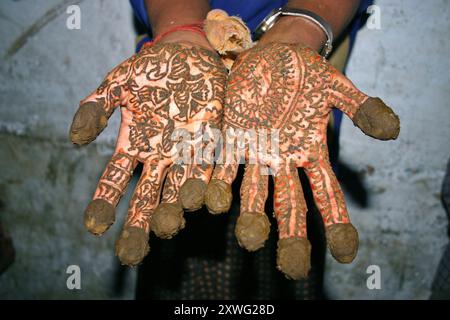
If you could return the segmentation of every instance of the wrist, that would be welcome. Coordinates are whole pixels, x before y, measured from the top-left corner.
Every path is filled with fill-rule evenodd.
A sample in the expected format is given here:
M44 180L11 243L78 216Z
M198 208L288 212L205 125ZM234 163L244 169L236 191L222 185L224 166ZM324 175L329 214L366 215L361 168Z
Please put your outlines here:
M275 23L273 27L264 34L259 43L263 45L272 42L281 43L300 44L305 45L319 52L320 52L327 40L326 34L314 23L302 17L283 16Z
M185 0L145 0L145 2L151 26L153 36L157 37L176 27L181 26L196 24L204 21L208 12L210 11L209 0L203 0L187 1Z
M186 18L181 17L176 19L164 19L161 23L160 20L162 19L158 19L158 22L152 23L152 33L153 37L157 37L175 28L189 25L195 25L200 23L204 21L205 18L202 16L197 17L184 17Z
M195 32L183 30L175 31L168 34L161 38L157 43L186 43L191 44L194 46L199 46L214 52L216 52L209 42L205 36Z

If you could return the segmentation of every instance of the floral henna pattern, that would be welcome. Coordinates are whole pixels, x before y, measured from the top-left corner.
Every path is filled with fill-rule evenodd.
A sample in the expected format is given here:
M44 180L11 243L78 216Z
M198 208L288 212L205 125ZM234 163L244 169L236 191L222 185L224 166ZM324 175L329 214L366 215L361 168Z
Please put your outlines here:
M128 248L133 241L146 241L151 227L152 216L159 202L163 182L168 171L162 202L175 203L181 185L189 177L190 165L179 163L173 168L174 158L177 154L177 140L172 138L180 131L192 137L200 131L207 131L221 126L222 108L227 72L220 59L215 53L201 48L178 44L156 44L144 48L137 54L122 63L110 72L98 89L80 103L80 108L75 115L71 130L71 141L76 144L84 144L93 140L104 129L108 118L116 108L120 106L122 119L115 151L101 178L94 195L94 201L99 204L88 206L86 213L91 226L95 226L95 221L105 221L102 217L103 211L109 214L117 204L125 190L133 170L139 162L144 164L143 172L130 203L128 214L122 235L117 244L116 250L123 263L130 264L138 263L143 257L127 257L127 252L135 255L137 251ZM195 170L195 175L207 183L212 173L210 160L207 165ZM144 245L139 244L140 252L145 254L148 250ZM142 232L132 228L140 228Z
M241 212L264 213L265 202L267 198L268 194L268 175L260 175L260 171L261 167L259 165L251 164L246 165L246 166L241 189Z
M338 108L348 115L363 132L373 137L384 140L397 138L399 128L399 118L379 99L369 97L360 91L344 76L337 71L323 58L307 47L295 45L273 43L265 46L257 46L241 54L234 64L229 77L225 101L223 133L227 144L233 144L236 137L228 133L243 130L267 131L275 129L278 134L278 153L267 157L257 157L257 164L270 167L274 175L274 207L277 220L280 239L305 239L279 243L278 257L287 257L286 250L292 250L292 255L299 252L310 252L306 238L306 205L296 168L303 168L308 176L316 203L322 215L327 230L332 227L328 240L333 256L341 262L350 262L356 253L357 243L357 231L348 227L350 223L342 191L330 165L327 148L326 132L332 107ZM254 173L253 166L247 165L241 192L241 214L253 208L256 199L264 203L266 192L266 177ZM211 186L207 191L208 199L226 198L226 187L216 188L221 183L230 184L235 178L238 162L227 154L214 170ZM290 277L300 274L306 275L308 270L291 270L293 265L310 266L306 261L292 263L280 258L279 267ZM206 204L213 213L226 211L227 207L216 208L212 202ZM258 204L258 209L262 210L264 205ZM247 149L246 161L250 161ZM246 239L241 231L239 237Z
M180 186L185 182L187 175L187 166L178 164L174 164L170 169L166 177L161 202L166 203L175 203L178 199L178 194Z
M116 206L125 190L131 177L133 171L137 163L132 157L124 153L115 153L112 157L99 181L97 188L94 194L94 199L102 199L107 200L114 206Z
M322 151L327 149L326 130L332 105L330 97L339 102L336 107L345 106L346 111L355 109L368 98L358 91L350 84L344 83L335 78L335 72L327 62L307 47L296 47L288 45L273 45L268 47L255 48L246 54L240 56L233 69L228 83L224 121L224 130L228 127L246 129L266 129L275 128L279 130L279 140L280 160L274 169L280 176L276 176L276 211L280 226L280 237L305 236L304 220L306 212L306 208L300 196L294 193L300 193L298 179L293 177L298 174L293 168L300 167L309 168L311 183L321 205L322 213L327 223L337 223L348 222L347 214L339 186L332 172L328 169L328 155ZM330 206L329 201L339 203Z
M295 237L306 237L306 214L307 210L306 203L304 198L301 184L295 167L291 167L289 170L283 170L283 172L279 172L274 178L276 187L274 194L274 206L275 216L278 222L279 236L281 239Z

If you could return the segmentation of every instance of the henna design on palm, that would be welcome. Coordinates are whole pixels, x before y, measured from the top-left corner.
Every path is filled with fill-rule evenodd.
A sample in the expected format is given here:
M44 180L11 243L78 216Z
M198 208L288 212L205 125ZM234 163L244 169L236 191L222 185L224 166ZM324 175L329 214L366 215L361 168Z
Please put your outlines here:
M279 135L279 153L270 157L258 157L255 164L247 164L241 191L241 213L236 228L236 235L240 245L251 251L263 246L269 231L268 220L264 212L264 206L267 196L267 177L260 174L261 167L269 167L274 173L274 213L278 223L279 238L277 267L290 278L297 279L307 276L310 266L310 245L306 237L306 215L307 209L296 168L303 168L308 176L317 206L323 218L331 253L339 262L348 263L354 259L358 245L357 231L350 223L343 194L329 162L326 134L327 126L332 108L340 108L365 134L381 140L395 139L399 132L399 118L380 99L369 97L360 91L344 76L337 71L324 59L312 50L303 46L273 43L265 46L257 46L241 54L236 61L229 77L225 101L223 134L227 143L233 143L234 136L228 132L239 129L277 130ZM238 158L225 154L222 164L216 166L206 193L206 205L211 212L216 214L228 211L232 199L230 185L237 174Z
M220 128L225 85L227 72L220 59L215 53L198 47L178 44L161 44L146 47L111 71L97 90L82 101L73 121L70 131L71 140L74 144L83 145L94 140L106 126L108 119L117 107L121 106L121 125L114 153L100 180L91 202L85 211L85 225L90 232L97 235L103 234L115 220L115 208L124 192L135 168L138 163L144 163L143 171L129 206L127 218L122 232L116 244L116 253L123 264L134 265L140 263L149 250L148 236L151 229L161 238L170 238L184 227L183 209L192 210L202 205L204 192L212 174L211 164L193 163L174 163L173 155L176 154L176 142L171 139L176 130L183 130L191 135L201 130L207 131L213 128ZM180 201L179 197L184 188L184 195ZM163 180L165 184L161 197Z

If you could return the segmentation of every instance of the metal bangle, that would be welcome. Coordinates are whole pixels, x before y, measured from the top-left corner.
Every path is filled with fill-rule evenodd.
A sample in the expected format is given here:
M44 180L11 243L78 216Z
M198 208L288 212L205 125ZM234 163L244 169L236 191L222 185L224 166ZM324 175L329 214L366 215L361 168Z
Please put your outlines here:
M314 23L322 29L327 36L327 40L321 52L322 56L326 57L330 54L333 49L333 34L331 26L323 19L319 16L311 11L286 7L276 9L272 10L266 18L259 24L254 33L255 40L257 40L266 32L273 26L280 16L293 16L305 18Z

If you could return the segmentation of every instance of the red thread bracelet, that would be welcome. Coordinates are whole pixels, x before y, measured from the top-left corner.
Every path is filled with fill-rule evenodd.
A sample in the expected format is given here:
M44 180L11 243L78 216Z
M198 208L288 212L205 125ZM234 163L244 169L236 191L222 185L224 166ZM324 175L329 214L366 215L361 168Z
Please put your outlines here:
M199 23L195 23L183 25L175 26L174 27L169 29L155 37L153 40L144 44L143 47L151 46L159 41L164 37L171 33L179 31L189 31L197 33L205 37L206 37L206 35L203 29L203 23L201 22Z

